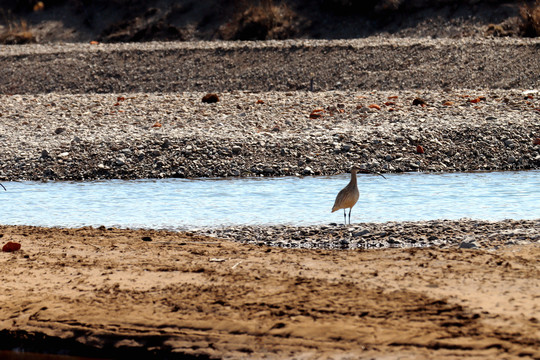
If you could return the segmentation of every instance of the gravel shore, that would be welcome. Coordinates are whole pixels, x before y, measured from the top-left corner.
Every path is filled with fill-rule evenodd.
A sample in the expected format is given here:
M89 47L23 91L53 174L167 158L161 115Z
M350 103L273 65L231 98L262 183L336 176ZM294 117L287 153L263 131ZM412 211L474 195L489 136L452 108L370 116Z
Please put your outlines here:
M395 39L369 38L358 40L320 41L307 40L254 42L201 42L92 45L86 44L68 44L5 46L0 49L0 180L71 180L194 177L327 175L345 172L354 164L382 172L431 171L510 170L540 168L540 145L534 143L540 136L540 61L540 40L506 39ZM215 91L220 98L219 103L205 104L200 100L209 91ZM314 91L308 91L312 78Z
M459 220L440 220L409 222L363 223L346 226L334 224L303 227L281 225L277 226L242 226L211 230L202 233L209 236L228 239L247 244L274 246L289 248L334 249L369 249L392 248L433 247L444 249L487 249L491 250L506 246L531 244L540 242L540 220L525 220L481 221L466 219Z
M514 170L540 168L540 145L534 143L540 136L540 95L536 92L528 93L523 90L458 90L446 91L387 91L269 92L257 93L238 91L218 94L222 99L216 104L202 103L203 93L144 94L140 93L71 95L73 94L0 95L0 180L71 180L194 177L329 175L347 172L352 164L383 172L431 171ZM427 106L411 105L419 96Z

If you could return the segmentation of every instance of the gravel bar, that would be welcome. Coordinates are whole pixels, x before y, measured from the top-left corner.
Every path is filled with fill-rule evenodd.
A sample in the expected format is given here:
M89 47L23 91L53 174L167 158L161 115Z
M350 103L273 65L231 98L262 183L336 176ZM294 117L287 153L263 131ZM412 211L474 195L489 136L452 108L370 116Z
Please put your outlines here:
M174 93L62 94L0 95L0 180L72 180L209 177L330 175L347 172L353 164L369 169L384 172L426 171L431 172L540 169L540 93L521 90L459 90L448 91L402 91L252 92L236 91L220 93L220 102L210 104L200 101L205 93L190 92ZM412 104L421 96L425 106Z
M458 220L437 220L410 222L359 223L346 226L335 224L299 227L283 225L275 226L239 226L208 230L201 230L197 232L205 235L233 240L241 243L292 248L341 249L366 249L428 247L474 249L497 249L502 246L523 245L540 242L540 219L528 220L483 221L467 219Z

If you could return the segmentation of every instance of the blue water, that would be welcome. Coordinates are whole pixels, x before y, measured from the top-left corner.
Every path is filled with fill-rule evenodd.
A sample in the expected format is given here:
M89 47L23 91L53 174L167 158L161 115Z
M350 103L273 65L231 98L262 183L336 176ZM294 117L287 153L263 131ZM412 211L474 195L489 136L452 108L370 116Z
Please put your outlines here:
M298 225L326 224L332 222L343 223L343 210L330 213L336 195L349 181L349 174L330 177L243 178L237 179L180 179L124 181L120 180L84 182L3 182L8 191L0 191L0 224L33 225L55 227L106 226L130 228L183 229L181 230L244 224L255 225L285 224ZM430 174L420 173L388 174L386 180L376 175L358 174L360 200L352 210L352 222L374 222L466 218L491 220L540 218L540 171L523 171L519 172L491 172Z

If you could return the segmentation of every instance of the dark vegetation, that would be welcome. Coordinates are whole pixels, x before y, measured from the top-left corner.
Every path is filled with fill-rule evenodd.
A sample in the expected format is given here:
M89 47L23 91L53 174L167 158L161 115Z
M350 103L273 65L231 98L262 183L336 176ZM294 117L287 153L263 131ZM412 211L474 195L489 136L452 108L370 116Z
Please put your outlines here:
M0 4L0 42L7 44L58 41L99 41L103 42L217 40L258 40L304 38L355 38L377 35L428 37L499 36L516 36L535 37L540 36L540 1L466 0L457 1L443 0L432 1L422 0L260 0L256 1L240 0L160 0L151 2L140 0L3 0Z

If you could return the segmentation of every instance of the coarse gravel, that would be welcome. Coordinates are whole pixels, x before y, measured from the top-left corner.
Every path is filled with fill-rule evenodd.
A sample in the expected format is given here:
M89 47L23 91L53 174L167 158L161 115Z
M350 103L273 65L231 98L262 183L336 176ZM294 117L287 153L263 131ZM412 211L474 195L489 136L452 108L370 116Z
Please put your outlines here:
M540 220L520 220L486 221L467 219L458 220L437 220L410 222L358 223L346 226L333 223L327 225L305 226L301 227L284 225L268 226L236 226L200 231L205 235L233 240L238 242L263 246L273 246L291 248L337 249L341 250L358 249L435 247L443 249L475 249L494 250L504 246L523 245L540 242Z
M266 92L258 93L235 91L220 94L221 99L218 103L208 104L201 101L204 93L191 92L179 93L67 94L2 95L0 105L0 180L74 180L197 177L331 175L348 171L353 164L379 172L505 170L540 169L540 146L534 143L540 135L539 94L515 90L490 90L484 91L459 89L451 91L390 91ZM425 101L425 106L411 104L420 97Z
M340 90L369 90L444 89L500 89L538 88L540 84L540 40L511 38L469 38L451 39L371 37L351 40L303 40L236 42L189 42L118 44L65 44L0 46L0 94L70 93L171 92L195 91L218 92L237 90L248 91L276 91L309 90L313 78L313 89L317 91Z

